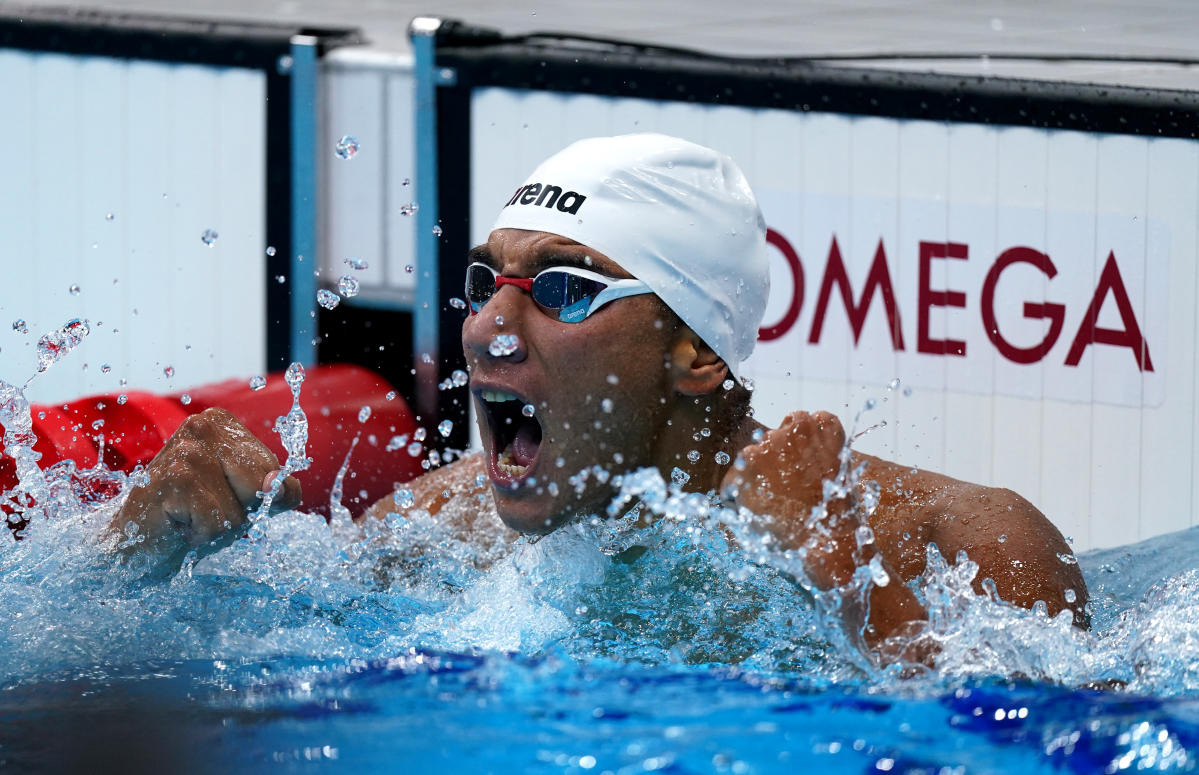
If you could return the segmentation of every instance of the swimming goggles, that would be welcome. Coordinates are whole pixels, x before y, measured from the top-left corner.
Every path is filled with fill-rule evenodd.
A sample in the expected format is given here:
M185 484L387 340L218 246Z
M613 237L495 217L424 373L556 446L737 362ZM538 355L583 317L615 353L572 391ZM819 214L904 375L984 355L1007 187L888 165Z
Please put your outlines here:
M633 279L616 279L583 269L565 266L546 269L532 278L514 278L500 275L488 265L476 262L468 266L466 274L466 295L471 314L478 314L501 285L514 285L529 293L534 301L547 315L561 322L576 323L585 319L611 300L653 292L643 281Z

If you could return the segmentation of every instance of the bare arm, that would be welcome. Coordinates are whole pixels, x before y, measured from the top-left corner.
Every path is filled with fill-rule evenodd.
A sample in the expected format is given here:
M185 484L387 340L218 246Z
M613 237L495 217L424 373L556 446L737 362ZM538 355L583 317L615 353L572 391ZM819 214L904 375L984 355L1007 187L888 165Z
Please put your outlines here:
M854 455L853 464L866 463L864 479L878 481L883 490L870 522L876 540L859 549L855 533L859 521L849 517L856 494L828 502L827 539L811 541L805 523L812 508L822 502L823 482L836 474L845 437L841 423L832 414L796 412L786 418L782 426L741 452L746 469L729 473L724 487L736 492L735 501L753 512L774 517L766 526L784 549L796 549L809 543L804 569L811 582L824 591L849 583L859 563L869 562L876 554L887 575L903 582L874 587L870 594L869 621L847 621L847 625L862 631L872 648L926 618L926 613L906 583L923 572L927 545L933 542L951 562L959 549L980 565L975 588L986 578L993 578L1002 599L1027 607L1043 599L1052 614L1068 605L1075 610L1075 622L1082 627L1086 590L1077 566L1059 559L1070 552L1060 534L1042 514L1016 493L966 483L930 472L914 471L875 457ZM1066 589L1074 589L1075 602L1066 603Z
M404 513L412 509L422 509L449 526L453 534L465 540L483 528L476 523L491 512L479 504L465 508L442 509L448 504L459 499L490 499L490 484L486 477L486 467L482 454L474 453L435 469L411 481L397 485L395 493L381 499L371 506L359 520L367 517L382 518L389 513ZM412 505L407 505L408 497L396 495L404 491L411 494ZM495 521L489 519L485 531L495 530Z

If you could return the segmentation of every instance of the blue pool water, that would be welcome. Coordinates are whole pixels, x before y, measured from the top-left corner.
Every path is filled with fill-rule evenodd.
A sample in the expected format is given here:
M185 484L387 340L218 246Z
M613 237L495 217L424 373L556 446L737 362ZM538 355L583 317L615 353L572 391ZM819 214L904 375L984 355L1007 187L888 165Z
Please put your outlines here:
M15 771L318 771L624 773L906 772L913 773L1190 771L1199 750L1199 533L1189 531L1079 558L1092 593L1092 632L973 594L969 563L947 563L935 555L921 584L940 649L938 670L906 677L868 664L816 610L781 564L748 539L728 540L745 527L646 473L626 478L626 492L663 516L649 528L611 521L571 525L542 539L509 541L489 514L469 546L419 511L360 526L293 511L261 520L243 538L213 555L188 558L177 572L115 559L102 534L116 504L81 505L62 492L48 518L34 521L25 540L0 545L0 767ZM615 557L633 543L649 549L633 562ZM446 509L486 509L471 499Z

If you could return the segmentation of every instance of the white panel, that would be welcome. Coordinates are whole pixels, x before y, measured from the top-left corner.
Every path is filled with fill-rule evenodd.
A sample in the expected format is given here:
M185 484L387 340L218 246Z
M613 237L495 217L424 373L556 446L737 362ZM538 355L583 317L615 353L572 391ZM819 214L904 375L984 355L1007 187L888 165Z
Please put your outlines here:
M404 274L400 256L385 257L383 242L387 235L385 221L390 225L389 211L397 211L403 202L389 200L386 179L389 141L385 128L384 73L374 70L330 70L325 76L326 112L318 154L324 174L324 203L327 214L322 285L334 286L340 276L351 274L358 278L364 290L387 284L387 278ZM360 151L344 159L335 152L339 140L346 136L356 138ZM343 262L347 257L368 261L369 269L353 270ZM414 198L410 186L399 194ZM404 263L413 263L410 255Z
M922 355L918 350L920 246L922 242L947 243L956 240L949 226L948 197L950 182L949 128L939 122L898 122L899 142L895 150L898 174L888 196L898 204L896 235L890 246L889 255L901 318L904 348L895 359L891 376L902 381L897 393L889 390L885 397L895 406L889 418L895 425L898 445L891 454L895 459L922 467L946 471L944 457L945 402L944 397L948 357ZM965 310L936 306L929 310L930 334L936 339L963 339ZM959 259L930 261L932 288L942 291L961 288ZM905 385L912 392L905 396Z
M992 446L994 450L991 482L999 483L1024 494L1035 503L1040 500L1041 474L1041 432L1039 403L1042 392L1041 366L1017 366L995 358ZM999 174L997 179L996 246L1044 245L1046 229L1046 205L1048 150L1047 133L1025 128L999 129L997 153Z
M405 205L428 203L426 194L420 190L419 181L415 180L416 161L414 117L413 118L414 82L410 69L388 71L386 79L386 142L388 148L385 185L387 207L382 217L386 226L386 261L379 262L386 268L386 285L391 288L407 289L415 287L415 273L406 271L409 265L415 266L416 252L415 218L405 214ZM338 261L343 257L332 255L331 260Z
M1117 406L1101 403L1107 398L1139 389L1139 380L1129 381L1127 363L1134 358L1128 349L1094 344L1086 349L1080 364L1093 363L1092 444L1092 488L1091 541L1097 545L1112 546L1128 543L1141 536L1140 489L1141 410L1137 407ZM1144 224L1147 189L1147 142L1139 138L1107 137L1098 140L1097 158L1096 212L1116 214L1118 219L1098 218L1096 226L1095 278L1111 250L1123 264L1123 276L1136 307L1143 310L1145 255L1144 228L1134 228L1134 220ZM1115 304L1107 302L1099 317L1099 325L1109 327L1120 324L1110 317ZM1067 320L1067 334L1080 324L1072 315Z
M994 356L982 326L976 323L978 306L982 301L975 296L975 306L966 314L974 316L963 329L955 330L955 337L965 341L972 362L969 371L955 370L946 383L962 390L945 393L943 414L931 421L941 434L943 447L940 461L931 457L925 464L963 480L991 483L994 466L995 447L988 442L994 435ZM946 149L949 167L944 238L947 242L968 242L970 265L990 264L997 252L996 220L999 169L998 132L988 127L955 124L947 128ZM976 296L979 287L971 283L969 292ZM917 395L925 391L918 386L913 389Z
M1049 256L1059 274L1052 280L1045 279L1042 300L1064 305L1068 313L1084 309L1094 284L1096 171L1095 166L1096 140L1093 135L1061 131L1050 136L1049 143L1046 235L1043 244L1032 245ZM1079 401L1045 401L1041 413L1042 428L1041 453L1045 485L1036 504L1052 518L1066 536L1073 537L1078 545L1092 544L1091 518L1093 488L1092 455L1092 405L1088 399L1093 376L1090 362L1063 376L1078 381L1073 389ZM1034 345L1047 335L1045 323L1033 326L1023 323L1024 331L1004 327L1003 335L1025 347ZM1058 343L1046 358L1060 365L1066 356L1061 341L1071 336L1064 326Z
M182 390L189 385L261 370L264 359L264 78L253 71L177 66L125 60L0 51L0 79L7 85L6 108L13 108L0 131L10 147L26 150L0 162L0 228L5 236L0 255L9 289L1 301L5 318L0 378L21 383L34 371L36 338L73 317L86 317L92 324L91 334L75 352L38 377L27 392L32 401L56 401L127 386ZM28 320L28 335L10 331L15 317ZM200 242L205 228L220 233L212 248ZM173 381L163 377L166 364L177 368Z
M1159 342L1150 342L1157 367L1165 376L1165 401L1162 406L1144 412L1140 437L1141 449L1140 512L1143 516L1140 533L1143 537L1188 527L1199 517L1199 376L1196 351L1199 347L1199 317L1195 311L1199 297L1199 255L1195 252L1199 244L1199 208L1199 144L1180 140L1149 140L1146 222L1174 225L1171 230L1155 229L1148 232L1147 256L1168 256L1170 280L1167 305L1149 305L1145 315L1168 315L1167 329L1169 338L1163 348ZM1184 483L1191 481L1189 500Z

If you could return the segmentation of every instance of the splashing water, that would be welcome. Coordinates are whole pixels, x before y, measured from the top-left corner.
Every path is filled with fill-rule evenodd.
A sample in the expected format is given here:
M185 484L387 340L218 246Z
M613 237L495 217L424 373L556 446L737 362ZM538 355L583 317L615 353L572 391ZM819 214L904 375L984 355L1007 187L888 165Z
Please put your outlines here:
M287 454L287 458L280 471L272 481L270 490L263 494L261 504L250 519L255 523L269 513L271 505L281 489L286 478L297 471L306 470L313 460L305 455L308 435L308 421L305 413L300 406L300 393L302 384L306 376L303 366L294 361L285 372L285 378L293 397L292 407L287 414L277 418L274 427Z
M213 247L219 238L219 234L213 229L205 229L202 233L200 238L203 244L209 247Z
M368 758L395 753L353 746L364 727L392 741L398 734L430 761L460 761L464 745L505 755L482 769L517 772L538 757L548 771L583 770L581 756L592 756L595 771L961 771L974 772L1190 769L1195 755L1194 693L1199 691L1199 531L1078 558L1092 588L1094 631L1078 631L1065 619L1008 605L973 587L977 568L968 558L946 559L930 547L923 575L914 585L931 614L922 637L938 644L937 671L881 668L865 659L828 613L837 601L807 587L800 558L764 541L761 519L723 505L709 493L687 492L685 471L667 480L651 469L616 476L618 493L603 515L581 518L543 537L512 538L470 474L448 478L436 517L419 508L411 489L396 490L395 513L354 526L338 508L332 529L322 518L294 511L254 521L253 537L187 564L171 579L147 579L144 568L108 556L102 532L115 503L85 505L64 495L60 476L37 470L28 405L19 390L0 382L0 422L23 489L43 508L25 539L0 550L0 669L10 718L59 706L78 714L92 695L156 686L192 725L239 723L246 750L305 750L312 740ZM287 451L286 473L306 467L307 421L299 405L304 370L295 364L286 374L294 405L276 424ZM838 596L854 596L883 580L866 566ZM857 486L864 472L844 465L829 490ZM225 747L211 753L228 770L254 768ZM1123 682L1127 688L1103 692L1078 687L1090 681ZM348 454L337 479L337 506L350 467ZM447 744L444 729L463 730Z
M351 298L355 296L359 293L360 285L357 279L348 275L343 275L338 282L338 290L341 296L345 298Z
M326 289L321 289L317 291L316 298L319 305L328 310L333 310L338 306L341 300L339 296L335 293Z
M76 318L67 322L62 328L49 332L41 337L37 344L38 373L44 372L51 366L63 358L82 343L83 339L90 333L90 324L87 320Z
M335 146L335 152L338 157L344 160L352 159L356 155L359 150L359 143L355 137L347 135L340 137Z
M503 357L513 354L519 347L519 338L514 334L496 334L489 344L488 350L491 355L495 357Z

